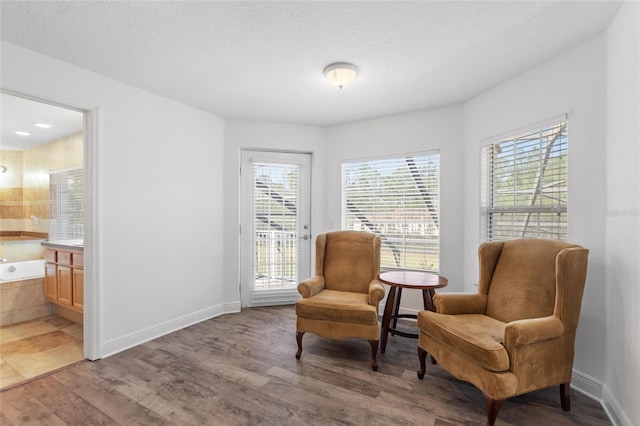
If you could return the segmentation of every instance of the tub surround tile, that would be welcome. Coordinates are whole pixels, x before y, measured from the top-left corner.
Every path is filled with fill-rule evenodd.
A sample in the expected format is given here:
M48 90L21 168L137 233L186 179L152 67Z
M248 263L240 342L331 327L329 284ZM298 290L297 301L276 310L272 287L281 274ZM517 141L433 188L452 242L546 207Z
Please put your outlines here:
M12 322L13 324L31 320L37 318L46 316L51 315L54 311L53 305L49 303L30 307L24 309L20 309L12 311Z

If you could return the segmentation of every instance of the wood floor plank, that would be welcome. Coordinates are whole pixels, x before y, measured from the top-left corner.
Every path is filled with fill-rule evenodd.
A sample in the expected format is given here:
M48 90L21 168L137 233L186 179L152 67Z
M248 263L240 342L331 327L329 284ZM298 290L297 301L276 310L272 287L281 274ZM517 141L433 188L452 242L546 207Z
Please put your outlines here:
M3 418L2 425L54 425L59 426L67 424L50 409L40 402L38 397L30 394L24 386L9 391L0 393L0 409Z
M296 361L295 312L292 306L244 309L241 313L226 315L199 323L99 361L80 364L27 384L0 393L0 419L2 425L45 424L89 425L93 424L250 425L422 425L430 426L481 425L486 421L482 393L472 385L455 379L438 365L428 365L425 380L418 380L415 373L418 368L417 341L396 336L390 337L385 354L378 354L378 372L371 371L369 343L359 340L334 341L309 334L304 337L302 358ZM498 426L523 425L610 425L609 420L598 403L577 392L572 392L572 410L567 413L561 410L558 388L554 387L507 400L496 422Z
M101 411L118 424L123 425L129 425L133 426L142 424L147 425L169 425L167 421L153 412L117 391L106 382L97 378L90 373L78 368L64 371L55 375L55 379L76 394Z

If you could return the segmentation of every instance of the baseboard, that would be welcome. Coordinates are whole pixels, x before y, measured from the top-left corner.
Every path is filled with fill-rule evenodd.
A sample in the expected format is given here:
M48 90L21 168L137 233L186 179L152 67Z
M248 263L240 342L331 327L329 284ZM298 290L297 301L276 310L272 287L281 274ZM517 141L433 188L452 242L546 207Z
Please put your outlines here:
M120 338L114 339L105 343L100 346L100 358L104 358L162 336L206 320L228 313L235 313L240 312L240 301L237 302L223 303L170 321L139 331Z
M602 399L601 404L606 413L613 425L618 426L632 426L632 423L618 402L606 386L604 386L602 395Z
M594 378L575 369L572 372L571 387L586 396L596 401L601 402L602 400L603 386L602 382Z

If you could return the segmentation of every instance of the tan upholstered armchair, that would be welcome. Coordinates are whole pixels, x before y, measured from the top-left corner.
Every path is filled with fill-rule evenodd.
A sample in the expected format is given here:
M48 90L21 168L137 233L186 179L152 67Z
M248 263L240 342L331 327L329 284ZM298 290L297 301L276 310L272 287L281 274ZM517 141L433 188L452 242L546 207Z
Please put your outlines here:
M571 380L575 338L586 275L588 250L580 246L560 241L522 239L505 242L491 242L482 244L479 249L480 274L477 294L437 294L434 298L436 312L424 311L418 315L420 369L417 376L422 379L425 373L425 358L427 352L445 369L457 378L470 382L483 392L487 409L487 424L492 426L506 398L555 385L560 385L561 407L568 412L570 408L569 385Z
M316 236L316 275L300 283L297 289L303 297L296 302L297 326L296 336L298 347L296 358L300 359L302 351L302 337L306 331L331 339L363 338L369 341L372 352L372 370L377 370L376 357L380 335L380 327L378 317L378 305L386 292L378 278L380 265L380 238L370 233L351 231L338 231Z

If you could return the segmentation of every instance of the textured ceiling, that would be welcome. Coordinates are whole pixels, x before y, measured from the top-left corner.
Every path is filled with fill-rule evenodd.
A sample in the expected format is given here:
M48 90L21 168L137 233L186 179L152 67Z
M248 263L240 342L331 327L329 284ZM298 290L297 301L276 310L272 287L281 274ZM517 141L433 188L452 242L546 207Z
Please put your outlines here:
M329 125L462 102L605 29L621 5L618 1L539 1L347 2L201 2L181 1L61 2L1 1L2 39L227 118L261 120L318 125ZM329 62L350 61L360 69L355 82L340 91L323 77L322 70Z

